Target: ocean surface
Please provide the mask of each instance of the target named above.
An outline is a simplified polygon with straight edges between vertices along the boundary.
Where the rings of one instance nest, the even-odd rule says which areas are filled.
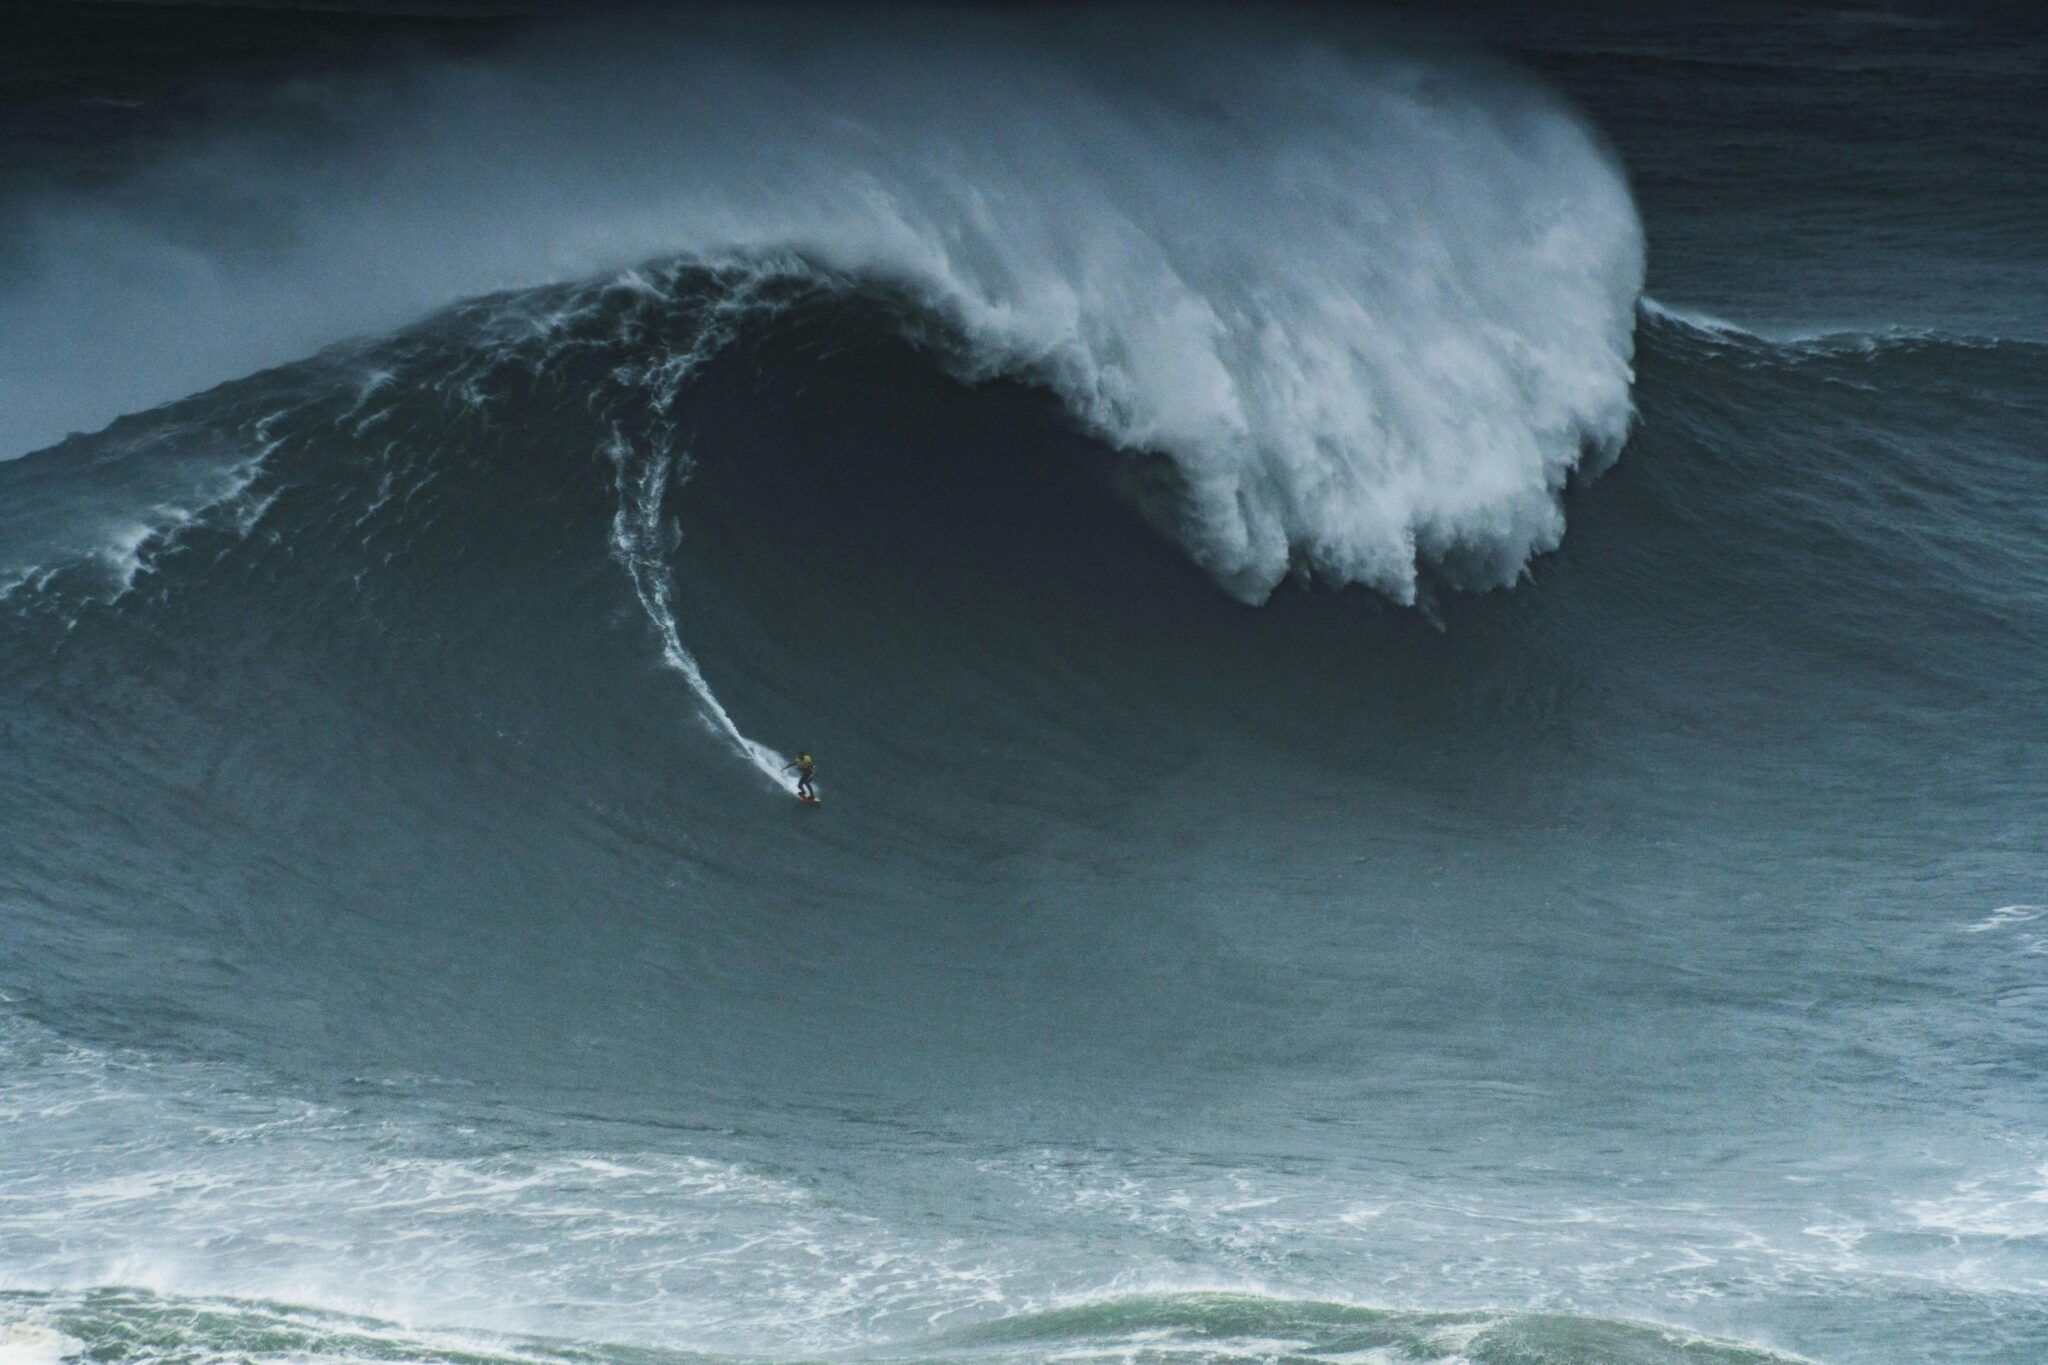
[[[2048,28],[2019,8],[1820,4],[1674,17],[1632,6],[1195,9],[318,10],[74,3],[11,8],[0,72],[0,1361],[7,1365],[693,1365],[697,1362],[1342,1362],[1346,1365],[2037,1365],[2048,1358],[2048,146]],[[790,800],[789,755],[817,755],[822,807]]]

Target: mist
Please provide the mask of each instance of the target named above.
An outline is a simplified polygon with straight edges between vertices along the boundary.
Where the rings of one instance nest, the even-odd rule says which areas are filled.
[[[297,81],[276,90],[260,115],[192,140],[113,190],[25,205],[26,272],[0,290],[0,445],[10,455],[479,293],[623,271],[649,259],[749,260],[896,288],[960,333],[964,376],[1014,375],[1054,388],[1084,426],[1120,448],[1169,453],[1181,474],[1180,496],[1154,513],[1229,591],[1256,602],[1296,567],[1412,601],[1418,561],[1435,561],[1476,587],[1508,582],[1563,534],[1560,488],[1588,451],[1608,459],[1629,429],[1633,307],[1643,281],[1642,231],[1620,167],[1574,113],[1534,83],[1489,63],[1319,31],[1278,16],[895,17],[783,11],[547,29],[490,58],[424,60],[366,75]]]

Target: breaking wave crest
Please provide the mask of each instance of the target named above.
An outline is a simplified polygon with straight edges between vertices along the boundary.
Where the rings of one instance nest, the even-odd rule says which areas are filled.
[[[1419,561],[1470,587],[1505,584],[1562,537],[1561,487],[1588,452],[1607,460],[1629,431],[1634,305],[1643,280],[1643,236],[1621,169],[1572,111],[1522,78],[1491,68],[1215,15],[1169,36],[1131,15],[1042,25],[1021,36],[1010,21],[967,19],[811,41],[824,16],[790,14],[652,31],[625,53],[617,38],[555,34],[547,49],[292,92],[274,121],[320,129],[317,155],[271,131],[222,134],[146,172],[114,202],[42,202],[25,219],[36,265],[0,306],[0,410],[16,415],[0,441],[21,447],[481,290],[593,275],[672,255],[710,264],[768,260],[897,291],[947,334],[962,374],[1019,377],[1051,387],[1079,420],[1115,447],[1169,455],[1176,486],[1148,508],[1229,591],[1256,602],[1293,570],[1414,600]],[[194,203],[234,204],[233,216],[194,218]],[[1145,51],[1137,72],[1104,51]]]
[[[1561,1360],[1614,1362],[1618,1365],[1795,1365],[1798,1357],[1655,1325],[1564,1313],[1402,1311],[1237,1292],[1165,1292],[1111,1297],[1003,1317],[977,1328],[951,1333],[917,1354],[916,1359],[1000,1364],[1055,1359],[1114,1359],[1220,1365],[1281,1359],[1399,1360],[1442,1365],[1538,1365]],[[731,1358],[673,1349],[519,1337],[472,1331],[411,1329],[382,1321],[284,1304],[234,1299],[183,1299],[119,1289],[70,1294],[0,1294],[0,1343],[25,1365],[56,1365],[119,1341],[127,1359],[195,1362],[238,1361],[428,1362],[435,1365],[705,1365]],[[865,1358],[886,1361],[906,1358],[886,1351]]]

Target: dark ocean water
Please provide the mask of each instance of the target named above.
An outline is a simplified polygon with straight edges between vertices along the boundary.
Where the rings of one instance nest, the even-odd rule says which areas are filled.
[[[750,12],[593,20],[65,6],[25,11],[11,64],[0,260],[1,433],[0,586],[0,1362],[735,1361],[2035,1362],[2048,1352],[2048,362],[2043,30],[2009,10],[1756,9],[1673,23],[1610,10],[1404,14]],[[783,762],[818,755],[823,808],[791,802]]]

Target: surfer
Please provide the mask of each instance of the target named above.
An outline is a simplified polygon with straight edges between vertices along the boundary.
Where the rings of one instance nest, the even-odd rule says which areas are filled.
[[[787,767],[784,771],[795,771],[798,775],[797,791],[800,797],[806,800],[815,800],[816,796],[812,786],[815,773],[815,762],[809,753],[800,753],[794,762]]]

